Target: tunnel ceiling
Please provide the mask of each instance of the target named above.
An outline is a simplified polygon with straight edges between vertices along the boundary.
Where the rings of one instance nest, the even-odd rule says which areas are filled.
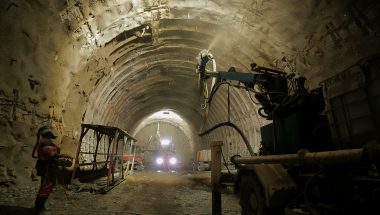
[[[9,0],[2,3],[3,29],[1,39],[10,43],[2,45],[2,57],[7,63],[17,57],[15,64],[21,64],[17,68],[13,65],[2,65],[3,71],[22,71],[4,75],[4,81],[13,77],[17,80],[6,83],[3,90],[5,94],[20,85],[20,99],[28,103],[37,100],[36,111],[49,112],[54,106],[57,117],[67,130],[78,130],[80,122],[116,125],[131,131],[147,116],[163,109],[171,109],[184,118],[196,132],[203,121],[195,71],[197,54],[203,49],[210,49],[216,60],[218,70],[223,71],[234,65],[240,71],[249,71],[249,65],[253,62],[269,67],[275,67],[290,73],[298,73],[310,79],[309,86],[314,88],[321,81],[333,75],[359,59],[379,51],[379,1],[327,1],[311,0],[307,1],[239,0],[112,0],[23,1]],[[248,117],[260,122],[247,92],[235,92],[232,96],[233,118],[238,121]],[[225,120],[226,110],[225,97],[222,93],[216,96],[208,126]],[[29,89],[33,80],[38,84],[36,88]],[[22,21],[14,25],[15,20]]]
[[[195,56],[203,49],[210,49],[216,58],[218,69],[226,70],[233,65],[246,72],[251,62],[255,61],[266,66],[281,68],[288,72],[300,72],[313,79],[316,83],[332,73],[326,75],[322,69],[328,66],[336,67],[329,51],[347,52],[349,37],[351,32],[364,8],[341,1],[332,5],[318,1],[308,1],[298,5],[291,1],[205,1],[110,1],[104,2],[98,1],[82,2],[78,5],[69,6],[67,12],[78,9],[85,14],[91,14],[86,24],[93,34],[93,42],[104,50],[112,71],[112,77],[102,81],[106,89],[99,95],[95,89],[94,95],[103,99],[95,104],[112,102],[112,115],[103,115],[103,119],[114,120],[128,127],[148,114],[163,108],[170,108],[176,110],[194,125],[199,125],[201,120],[199,112],[199,98],[196,92]],[[238,114],[243,115],[253,111],[241,104],[247,99],[237,98],[234,104]],[[216,118],[220,118],[227,113],[215,107]],[[219,96],[214,103],[222,102],[224,96]],[[369,10],[370,3],[364,9]],[[105,107],[104,112],[110,109]]]

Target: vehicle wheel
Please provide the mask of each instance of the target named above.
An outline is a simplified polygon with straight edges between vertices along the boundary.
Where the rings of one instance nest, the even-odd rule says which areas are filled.
[[[200,171],[204,171],[204,167],[202,163],[198,163],[197,166],[197,170]]]
[[[265,197],[264,190],[262,186],[258,180],[254,175],[250,174],[244,174],[246,175],[242,175],[240,189],[240,202],[242,210],[242,215],[267,215],[267,209],[265,203]]]

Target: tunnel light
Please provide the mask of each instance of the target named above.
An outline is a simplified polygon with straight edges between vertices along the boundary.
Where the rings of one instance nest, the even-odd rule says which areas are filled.
[[[162,139],[161,141],[161,145],[164,146],[168,146],[169,145],[171,141],[168,139]]]
[[[173,111],[169,109],[164,109],[154,113],[154,114],[148,117],[148,121],[150,119],[165,119],[177,121],[182,123],[183,122],[184,122],[182,118],[176,113]]]
[[[177,159],[175,157],[171,157],[173,158],[170,158],[169,162],[171,165],[175,165],[177,163]]]
[[[156,164],[160,165],[163,164],[164,160],[162,157],[158,157],[156,160]]]

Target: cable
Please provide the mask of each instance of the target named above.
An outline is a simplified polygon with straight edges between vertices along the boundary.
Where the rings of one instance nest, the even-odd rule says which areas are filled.
[[[223,162],[229,174],[231,174],[230,169],[229,171],[228,165],[225,158],[223,150],[220,152],[222,152],[221,155],[222,153]]]
[[[37,158],[39,157],[35,155],[36,149],[37,151],[37,147],[39,140],[39,135],[37,135],[37,140],[34,146],[32,153],[32,158]]]
[[[256,101],[254,101],[252,97],[250,92],[247,90],[249,97],[251,100],[255,105],[259,105],[260,103]]]
[[[264,107],[260,107],[262,108],[259,108],[258,113],[261,117],[268,119],[269,117],[269,115],[266,115],[261,112],[264,110]]]
[[[211,103],[214,95],[217,91],[221,85],[226,84],[231,84],[225,81],[222,82],[220,82],[215,85],[214,86],[211,91],[210,96],[207,101],[207,104],[208,102],[210,107],[211,105]]]
[[[199,136],[203,136],[218,128],[222,126],[229,126],[235,128],[238,132],[242,138],[251,156],[254,156],[255,154],[252,148],[249,143],[248,139],[247,139],[242,131],[236,125],[231,122],[230,121],[230,106],[229,89],[230,85],[234,87],[236,87],[236,85],[232,85],[228,82],[224,81],[225,82],[220,82],[215,85],[212,90],[210,96],[208,100],[209,106],[211,106],[211,102],[214,95],[222,84],[228,84],[228,122],[221,123],[216,125],[210,129],[205,131],[205,132],[200,133]]]
[[[251,146],[250,145],[248,140],[244,134],[240,129],[240,128],[233,123],[231,122],[222,122],[224,123],[220,123],[205,131],[197,135],[202,136],[203,136],[208,134],[214,130],[220,127],[225,126],[229,126],[233,128],[239,133],[243,140],[251,156],[254,156],[255,154]]]

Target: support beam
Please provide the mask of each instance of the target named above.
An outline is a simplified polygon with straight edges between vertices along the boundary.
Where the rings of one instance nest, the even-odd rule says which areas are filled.
[[[89,130],[89,128],[86,128],[82,126],[81,128],[81,132],[80,139],[78,144],[75,158],[74,163],[74,168],[72,174],[71,181],[70,183],[72,184],[74,180],[77,168],[79,167],[79,158],[80,150],[83,139],[83,138],[87,133]]]
[[[221,192],[220,188],[221,188],[220,184],[221,174],[221,157],[223,141],[216,141],[211,143],[211,175],[212,195],[212,215],[221,215]]]
[[[131,173],[132,175],[134,170],[134,166],[136,151],[136,145],[134,145],[133,148],[133,155],[131,169]]]
[[[96,163],[97,163],[97,159],[99,144],[103,135],[103,133],[102,135],[99,131],[95,131],[96,137],[96,145],[95,152],[93,156],[94,163],[93,168],[93,172],[96,168],[96,170],[98,169]]]
[[[129,168],[131,164],[130,159],[130,157],[132,153],[133,143],[134,143],[133,140],[130,140],[128,144],[129,144],[129,152],[128,156],[127,169],[127,175],[130,175],[131,174],[131,170]]]
[[[109,186],[114,184],[114,164],[115,166],[114,157],[117,143],[118,139],[119,133],[120,132],[116,131],[112,141],[111,143],[111,147],[112,147],[110,156],[108,172],[107,183],[108,187]],[[112,183],[111,181],[112,178]]]

